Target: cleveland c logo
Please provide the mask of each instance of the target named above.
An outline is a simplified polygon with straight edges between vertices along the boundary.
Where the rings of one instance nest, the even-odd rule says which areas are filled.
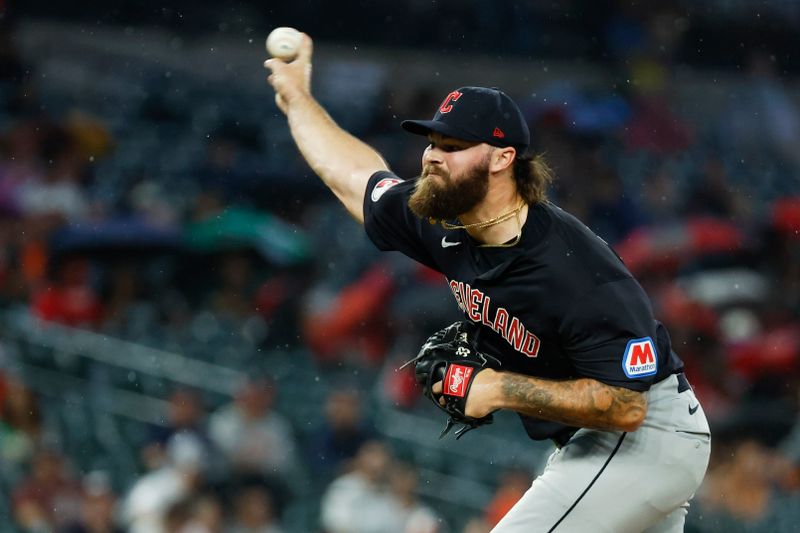
[[[450,112],[453,108],[452,103],[458,100],[463,94],[457,91],[453,91],[448,94],[440,106],[439,111],[442,113],[446,113]]]

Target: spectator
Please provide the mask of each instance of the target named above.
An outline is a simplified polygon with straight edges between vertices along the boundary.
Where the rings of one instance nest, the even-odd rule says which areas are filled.
[[[88,328],[92,329],[98,325],[102,315],[102,308],[100,298],[91,282],[92,264],[84,257],[75,255],[56,262],[52,267],[55,271],[54,279],[35,293],[32,299],[32,310],[35,315],[44,320],[57,322],[70,326]]]
[[[661,164],[654,169],[646,179],[646,185],[643,189],[640,202],[644,223],[654,226],[665,226],[671,222],[681,221],[680,210],[682,199],[675,178],[666,164]]]
[[[248,484],[239,488],[234,495],[232,524],[224,533],[283,533],[274,509],[272,496],[266,486],[256,484]]]
[[[747,65],[749,77],[744,86],[736,93],[735,103],[723,117],[721,122],[723,138],[742,157],[759,160],[765,156],[774,155],[785,161],[796,165],[800,164],[800,110],[778,76],[776,56],[763,50],[755,50],[749,54]]]
[[[141,272],[133,265],[127,262],[110,265],[107,293],[104,297],[102,330],[115,336],[131,336],[144,333],[153,326],[155,310],[153,304],[145,296],[142,286]]]
[[[418,476],[417,470],[413,464],[397,462],[391,468],[389,481],[390,489],[398,507],[397,512],[401,521],[401,532],[406,533],[440,533],[443,529],[443,521],[432,509],[420,502],[417,494]]]
[[[255,293],[256,287],[256,281],[253,270],[252,257],[245,252],[234,253],[230,252],[221,256],[218,269],[220,281],[216,289],[211,293],[208,305],[217,315],[239,321],[256,315]]]
[[[18,191],[18,200],[21,211],[25,217],[50,217],[55,225],[60,221],[77,221],[86,219],[89,214],[89,204],[86,192],[81,184],[86,172],[88,159],[81,156],[74,140],[61,129],[57,129],[46,139],[43,158],[50,163],[43,175],[38,180],[28,180],[22,183]]]
[[[136,481],[128,493],[123,504],[123,518],[129,533],[160,533],[169,531],[169,520],[176,518],[172,509],[174,505],[195,493],[204,484],[204,474],[207,464],[204,447],[197,437],[189,433],[178,433],[171,438],[167,446],[168,462],[160,468],[144,475]]]
[[[404,525],[403,515],[399,501],[389,490],[388,480],[393,458],[387,447],[379,441],[372,440],[365,443],[360,449],[353,462],[353,467],[351,471],[335,479],[329,486],[322,497],[321,508],[321,524],[327,533],[402,533]]]
[[[42,140],[46,127],[34,121],[26,121],[20,123],[8,132],[4,141],[2,158],[0,162],[0,213],[9,216],[19,216],[23,213],[20,203],[20,189],[27,183],[39,183],[44,177],[44,167],[40,153]]]
[[[687,215],[708,215],[740,221],[747,221],[751,215],[748,211],[748,204],[735,193],[722,161],[718,158],[710,157],[703,164],[701,175],[696,179],[692,180],[693,184],[687,196],[688,200],[684,210]]]
[[[240,205],[248,205],[252,204],[253,193],[259,184],[259,176],[255,176],[252,169],[244,165],[243,149],[257,147],[259,141],[253,138],[247,139],[246,143],[251,146],[245,146],[245,135],[255,136],[256,132],[242,132],[234,131],[233,125],[224,127],[229,131],[218,131],[208,142],[206,146],[206,158],[196,173],[198,183],[204,191],[217,195],[227,204]]]
[[[19,379],[7,375],[4,384],[5,392],[0,408],[0,477],[8,483],[15,483],[21,478],[24,466],[31,460],[36,449],[42,444],[43,426],[42,413],[36,397]]]
[[[109,479],[105,472],[95,471],[84,476],[83,483],[83,497],[79,520],[75,523],[63,530],[63,533],[124,533],[116,521],[116,496],[111,488]]]
[[[248,380],[237,393],[234,402],[222,407],[211,415],[209,423],[209,432],[211,440],[223,454],[226,460],[235,472],[242,474],[252,473],[275,479],[286,485],[295,486],[299,481],[299,468],[296,445],[291,427],[284,417],[273,409],[276,395],[275,383],[266,378]]]
[[[205,415],[199,394],[192,390],[180,388],[173,392],[169,399],[167,426],[155,426],[150,429],[149,443],[142,449],[141,458],[149,471],[161,467],[166,459],[166,448],[171,438],[177,434],[189,434],[195,437],[204,448],[204,455],[210,458],[212,454],[212,444],[205,428]]]
[[[606,241],[613,244],[621,240],[634,229],[642,224],[644,217],[640,212],[639,207],[625,192],[619,176],[610,168],[600,167],[594,177],[591,198],[586,219],[588,226]]]
[[[14,489],[12,500],[15,518],[22,527],[34,532],[55,530],[73,523],[80,518],[82,496],[82,489],[79,483],[74,479],[67,466],[66,460],[60,453],[53,450],[46,449],[39,452],[33,457],[30,476]]]
[[[667,155],[679,153],[688,149],[693,139],[691,126],[682,120],[673,112],[668,95],[670,73],[667,66],[654,59],[645,58],[633,62],[630,75],[636,90],[632,97],[632,115],[624,130],[625,147],[630,151],[646,151],[659,155]]]
[[[183,522],[176,531],[178,533],[222,533],[223,529],[223,513],[222,506],[218,498],[212,493],[207,492],[196,496],[188,502],[188,512]]]
[[[162,520],[163,524],[161,531],[165,533],[183,533],[189,525],[192,514],[192,501],[190,497],[186,497],[173,503],[165,512]]]
[[[331,475],[335,474],[340,467],[345,464],[355,456],[359,448],[372,436],[372,432],[367,427],[363,419],[361,394],[356,389],[334,389],[329,393],[325,403],[324,420],[321,426],[310,440],[311,444],[310,459],[316,476],[328,481]]]

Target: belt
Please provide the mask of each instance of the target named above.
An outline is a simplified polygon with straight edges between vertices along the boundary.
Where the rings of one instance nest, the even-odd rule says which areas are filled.
[[[692,390],[692,388],[683,372],[676,374],[678,382],[678,386],[677,390],[679,394],[689,390]]]

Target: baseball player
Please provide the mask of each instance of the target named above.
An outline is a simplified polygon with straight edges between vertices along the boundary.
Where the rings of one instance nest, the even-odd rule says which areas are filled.
[[[265,63],[279,108],[286,114],[293,137],[307,162],[365,229],[370,239],[382,250],[397,250],[445,275],[457,304],[476,331],[475,346],[500,361],[501,367],[448,372],[444,389],[438,378],[428,392],[442,404],[460,394],[466,420],[481,420],[500,408],[517,411],[531,439],[552,439],[557,445],[542,474],[493,531],[499,533],[540,532],[682,532],[689,500],[703,479],[710,453],[710,432],[704,413],[683,373],[683,363],[672,350],[666,328],[654,319],[647,296],[611,248],[578,220],[545,199],[550,174],[540,159],[529,156],[529,130],[519,108],[505,93],[495,88],[462,87],[447,94],[432,119],[403,121],[404,130],[428,137],[419,178],[405,180],[391,173],[384,159],[372,148],[339,128],[310,94],[312,41],[304,34],[298,58],[289,64],[273,58]]]

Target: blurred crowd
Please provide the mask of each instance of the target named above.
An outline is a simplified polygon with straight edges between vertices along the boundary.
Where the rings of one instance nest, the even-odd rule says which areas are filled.
[[[79,107],[51,113],[34,65],[23,62],[8,25],[0,33],[0,306],[48,321],[171,350],[244,370],[248,376],[231,398],[213,402],[201,391],[177,385],[164,392],[168,407],[162,424],[144,427],[136,442],[138,476],[125,480],[63,450],[63,429],[16,360],[26,356],[0,338],[0,496],[7,495],[7,512],[20,531],[278,533],[305,521],[292,513],[313,514],[315,527],[330,533],[487,532],[530,485],[531,473],[522,468],[496,473],[494,497],[465,523],[443,515],[419,488],[421,466],[378,430],[372,405],[412,411],[420,396],[409,373],[394,371],[431,331],[459,318],[448,290],[439,275],[394,254],[380,255],[290,149],[274,149],[284,131],[267,140],[241,122],[223,117],[176,181],[152,168],[153,153],[135,153],[141,163],[119,180],[98,179],[125,158],[126,136],[157,129],[164,154],[195,133],[156,88],[134,112],[141,131],[109,126],[113,118]],[[605,90],[555,82],[520,97],[538,147],[558,174],[550,199],[579,217],[617,250],[648,292],[712,424],[714,450],[707,478],[692,504],[686,531],[789,531],[800,522],[800,105],[775,51],[750,49],[735,83],[719,88],[727,96],[718,113],[686,113],[691,103],[678,98],[681,42],[668,27],[668,14],[619,10],[602,31],[616,77]],[[399,176],[417,175],[421,145],[397,133],[399,117],[427,117],[441,96],[422,81],[411,100],[399,102],[378,76],[368,119],[344,119],[358,136],[379,147]],[[262,353],[289,352],[302,359],[288,362],[317,370],[322,401],[303,410],[317,415],[309,421],[279,395],[297,387],[264,365]],[[345,116],[349,102],[326,101],[335,117]],[[277,116],[265,85],[262,114]]]

